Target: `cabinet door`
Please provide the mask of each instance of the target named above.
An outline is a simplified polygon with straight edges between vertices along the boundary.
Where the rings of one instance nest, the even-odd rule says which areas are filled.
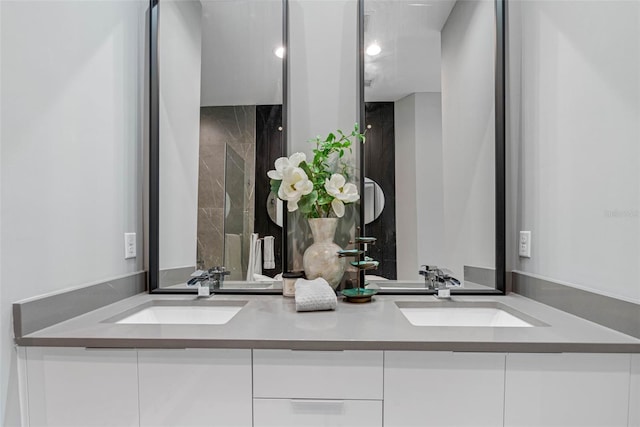
[[[165,350],[141,350],[139,357],[140,426],[144,427],[177,426],[183,427],[196,426],[252,426],[252,393],[251,364],[251,350],[211,349]]]
[[[385,355],[384,378],[384,427],[435,426],[492,426],[502,426],[503,418],[504,378],[505,355],[501,353],[406,352],[386,351]]]
[[[629,376],[630,354],[588,354],[566,353],[564,354],[511,354],[507,355],[505,426],[510,427],[520,426],[543,427],[547,426],[580,427],[585,426],[622,427],[627,425],[629,397]]]
[[[27,347],[27,381],[29,404],[29,417],[31,426],[91,427],[96,426],[139,426],[136,350],[89,350],[82,348],[49,348]]]
[[[630,405],[629,418],[629,427],[640,427],[640,354],[632,354],[631,371],[631,380],[630,397],[629,401]]]
[[[340,400],[290,399],[254,399],[254,427],[378,427],[382,427],[382,401]]]

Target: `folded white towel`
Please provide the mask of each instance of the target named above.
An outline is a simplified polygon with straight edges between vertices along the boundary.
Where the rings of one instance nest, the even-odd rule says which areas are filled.
[[[308,311],[335,310],[337,306],[337,297],[334,291],[325,279],[320,278],[312,280],[298,279],[295,284],[295,293],[296,311]]]
[[[258,238],[255,243],[254,275],[255,274],[262,274],[262,245],[263,241]]]
[[[262,240],[259,239],[259,235],[256,233],[252,233],[251,236],[249,250],[250,250],[247,270],[246,281],[253,281],[253,274],[262,274]]]
[[[263,239],[263,262],[264,262],[263,266],[265,270],[275,269],[275,263],[274,244],[275,238],[272,236],[265,236]]]

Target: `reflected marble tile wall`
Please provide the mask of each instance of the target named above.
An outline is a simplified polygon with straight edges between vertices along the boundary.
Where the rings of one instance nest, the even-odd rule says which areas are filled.
[[[253,229],[254,218],[255,158],[255,106],[201,107],[200,128],[200,157],[199,162],[197,251],[198,265],[208,267],[225,264],[224,253],[225,234],[232,233],[240,236],[241,244],[241,263],[243,271],[246,271],[250,235]],[[234,211],[234,215],[226,215],[225,204],[230,200]],[[225,159],[227,172],[225,177]],[[241,276],[241,271],[234,275]]]

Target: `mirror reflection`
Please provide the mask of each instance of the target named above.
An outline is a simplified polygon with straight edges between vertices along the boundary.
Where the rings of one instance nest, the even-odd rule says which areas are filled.
[[[467,289],[491,289],[495,287],[495,57],[496,29],[495,6],[494,1],[434,0],[364,0],[365,96],[365,116],[368,129],[365,147],[365,175],[380,185],[387,203],[379,218],[367,226],[366,233],[378,238],[378,243],[370,249],[371,257],[381,261],[380,269],[368,280],[382,287],[406,287],[412,289],[424,287],[425,281],[419,274],[420,265],[437,266]]]
[[[364,178],[363,203],[362,208],[365,210],[364,215],[365,224],[370,224],[379,218],[383,211],[385,204],[385,197],[384,192],[379,184],[373,180],[367,177]]]
[[[255,178],[266,176],[266,172],[284,152],[282,133],[283,71],[282,2],[278,0],[160,0],[158,16],[158,64],[160,111],[159,137],[160,157],[160,287],[185,287],[196,281],[203,271],[224,266],[223,287],[270,287],[274,277],[281,273],[282,257],[282,228],[270,219],[266,203],[270,190],[268,180]]]

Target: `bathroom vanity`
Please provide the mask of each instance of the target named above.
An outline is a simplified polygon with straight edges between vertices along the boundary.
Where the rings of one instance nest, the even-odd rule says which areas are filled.
[[[340,303],[336,312],[295,313],[294,301],[280,296],[218,295],[204,301],[188,296],[162,296],[141,294],[18,338],[22,393],[28,425],[219,426],[380,426],[437,425],[474,426],[639,426],[640,372],[640,340],[519,296],[485,297],[454,297],[453,301],[439,301],[430,296],[380,296],[367,306]],[[405,309],[438,308],[442,310],[491,309],[508,314],[529,325],[495,326],[416,326]],[[194,316],[191,324],[169,324],[171,318],[137,318],[143,311],[160,307],[178,309],[182,318],[186,309],[221,308],[227,313],[208,325]]]

